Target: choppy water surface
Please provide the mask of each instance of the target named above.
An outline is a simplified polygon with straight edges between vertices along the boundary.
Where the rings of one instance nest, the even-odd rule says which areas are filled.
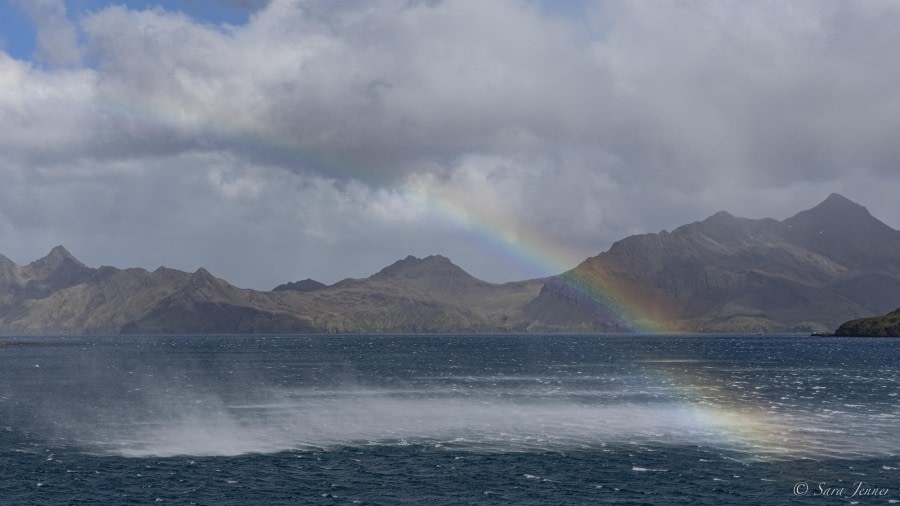
[[[443,336],[10,338],[0,349],[0,503],[142,503],[211,504],[286,503],[505,503],[528,504],[604,502],[685,503],[900,503],[900,341],[779,336]]]

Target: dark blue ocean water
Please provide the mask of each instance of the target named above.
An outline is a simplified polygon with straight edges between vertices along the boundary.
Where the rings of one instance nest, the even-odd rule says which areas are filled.
[[[887,504],[900,502],[900,341],[782,336],[527,336],[241,336],[8,338],[0,350],[0,504],[586,504],[590,503],[655,504]]]

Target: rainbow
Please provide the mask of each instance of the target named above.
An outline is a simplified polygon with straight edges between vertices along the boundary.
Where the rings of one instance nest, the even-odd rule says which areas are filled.
[[[597,277],[582,275],[572,269],[578,262],[577,254],[523,224],[503,209],[473,201],[471,196],[458,194],[456,189],[437,194],[427,188],[413,187],[408,189],[424,202],[435,218],[452,225],[485,249],[530,268],[535,272],[564,272],[557,279],[583,295],[602,309],[610,309],[639,333],[671,333],[672,329],[657,320],[650,304],[614,283],[606,283]],[[702,371],[692,367],[680,368],[657,366],[649,369],[652,376],[674,390],[685,415],[704,438],[720,438],[751,458],[759,460],[809,458],[823,454],[821,438],[800,435],[791,431],[795,422],[754,403],[743,401],[719,382],[704,377]],[[653,359],[644,362],[667,362]]]
[[[792,426],[796,423],[752,403],[740,400],[740,395],[727,389],[720,381],[704,377],[703,369],[694,360],[647,358],[637,362],[649,367],[649,371],[657,381],[674,390],[679,401],[690,415],[692,423],[709,437],[720,437],[729,442],[732,447],[751,455],[753,459],[803,458],[816,455],[815,445],[791,435]],[[812,419],[805,424],[815,424]],[[679,367],[679,363],[684,363],[684,367]]]
[[[563,273],[554,278],[600,311],[611,311],[624,322],[628,330],[640,333],[666,333],[676,330],[660,322],[646,302],[626,289],[574,270],[575,266],[584,260],[578,253],[530,227],[524,226],[520,220],[506,209],[493,203],[502,202],[501,197],[485,198],[473,203],[473,196],[464,195],[458,190],[452,189],[435,192],[420,183],[414,183],[407,186],[406,190],[431,213],[434,219],[446,223],[463,232],[465,237],[483,249],[506,261],[514,262],[526,272],[530,272],[536,277],[546,276],[546,273]]]

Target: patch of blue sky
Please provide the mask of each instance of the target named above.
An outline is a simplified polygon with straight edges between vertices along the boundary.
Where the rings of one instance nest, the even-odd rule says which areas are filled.
[[[21,60],[26,60],[30,59],[34,50],[35,40],[35,30],[31,21],[18,6],[7,0],[1,0],[0,5],[0,49],[14,58]]]
[[[199,22],[215,25],[242,25],[247,23],[253,12],[265,6],[268,0],[65,0],[67,17],[77,26],[79,19],[86,15],[112,5],[122,5],[131,10],[163,9],[172,12],[180,12]],[[0,49],[17,60],[32,60],[35,48],[35,26],[17,2],[13,0],[0,0]]]

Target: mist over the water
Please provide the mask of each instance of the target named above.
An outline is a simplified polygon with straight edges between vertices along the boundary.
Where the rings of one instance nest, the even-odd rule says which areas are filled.
[[[900,454],[900,427],[896,402],[899,388],[897,367],[841,368],[785,363],[770,354],[752,362],[742,362],[742,356],[757,351],[746,343],[682,338],[504,337],[145,338],[45,341],[6,348],[1,425],[31,438],[93,454],[133,457],[219,456],[376,445],[423,445],[451,450],[490,452],[604,450],[608,445],[665,446],[702,446],[738,452],[747,459],[779,459],[827,457],[854,458]],[[777,340],[750,342],[769,349]]]

